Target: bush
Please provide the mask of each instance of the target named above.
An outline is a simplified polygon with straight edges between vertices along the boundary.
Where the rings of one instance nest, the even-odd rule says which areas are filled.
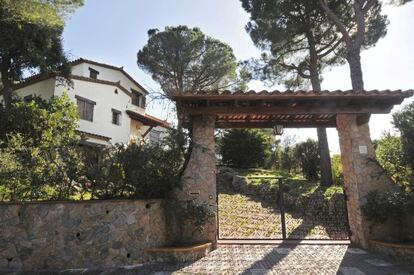
[[[91,198],[161,198],[180,183],[180,174],[184,161],[184,151],[179,146],[169,146],[167,140],[158,144],[152,145],[146,145],[132,144],[127,147],[120,145],[109,148],[90,149],[89,155],[86,159],[93,159],[86,166],[86,177],[92,181],[91,190]]]
[[[413,181],[413,175],[411,169],[407,164],[406,160],[403,156],[404,154],[403,145],[400,137],[391,135],[389,133],[384,135],[381,139],[376,141],[376,152],[377,158],[382,167],[387,171],[394,181],[402,185],[407,191],[410,187],[410,185]]]
[[[226,131],[223,136],[218,142],[219,152],[222,158],[223,164],[239,168],[263,167],[267,158],[269,158],[271,153],[271,142],[268,136],[266,136],[261,130],[247,129],[231,129],[233,130]]]
[[[391,192],[381,193],[377,191],[371,191],[366,197],[367,201],[362,207],[363,214],[370,220],[374,223],[384,223],[387,219],[392,218],[400,219],[406,214],[414,213],[414,193],[409,193],[401,191],[397,192]]]
[[[215,217],[215,213],[213,208],[208,203],[204,203],[198,202],[194,199],[193,200],[181,201],[170,201],[169,205],[173,210],[178,222],[180,229],[180,234],[184,234],[182,233],[185,232],[185,227],[191,224],[194,229],[191,233],[191,237],[193,237],[195,233],[199,232],[200,234],[204,230],[205,226],[210,219]],[[179,239],[183,240],[182,235]]]
[[[142,145],[132,144],[128,146],[119,145],[111,147],[80,147],[81,136],[76,131],[78,118],[75,104],[65,95],[46,101],[36,97],[31,103],[17,102],[13,104],[7,125],[3,125],[0,140],[0,201],[61,200],[76,200],[102,198],[108,199],[117,198],[157,198],[165,196],[166,192],[178,185],[180,173],[184,162],[186,140],[184,136],[176,131],[172,131],[170,135],[161,143],[154,145]]]
[[[399,159],[400,166],[404,166],[403,167],[399,167],[397,172],[401,177],[402,184],[405,184],[406,189],[413,191],[414,189],[414,102],[405,107],[402,111],[398,112],[393,115],[393,123],[398,130],[400,131],[401,135],[401,146],[403,153],[403,160]],[[404,167],[410,167],[410,171],[404,170]],[[407,175],[410,174],[410,176]]]
[[[402,146],[404,154],[403,155],[407,164],[410,166],[412,171],[414,171],[414,102],[409,105],[405,107],[402,111],[398,112],[393,115],[393,123],[398,130],[400,131],[401,135]]]
[[[75,104],[65,95],[61,97],[55,97],[48,101],[36,98],[29,103],[15,102],[12,106],[9,119],[2,128],[0,147],[0,180],[2,192],[0,196],[1,200],[27,200],[50,199],[65,199],[75,194],[82,184],[82,176],[83,162],[76,146],[82,138],[76,131],[78,118]]]
[[[318,143],[311,139],[307,139],[307,141],[300,143],[295,146],[295,155],[300,164],[302,171],[303,175],[309,180],[318,180],[319,164]]]
[[[0,130],[0,138],[3,142],[3,149],[7,144],[8,136],[15,134],[20,134],[25,139],[31,139],[33,144],[37,144],[43,142],[47,142],[53,145],[58,145],[65,142],[69,139],[71,141],[79,141],[81,137],[76,131],[78,124],[78,117],[76,104],[70,100],[66,93],[59,97],[54,97],[49,100],[44,100],[39,97],[34,97],[33,100],[27,103],[18,99],[13,103],[8,120],[4,121],[3,109],[0,107],[0,120],[3,124]]]
[[[340,186],[344,185],[344,181],[343,170],[342,164],[341,155],[333,155],[331,159],[332,166],[332,170],[333,180],[334,185]]]

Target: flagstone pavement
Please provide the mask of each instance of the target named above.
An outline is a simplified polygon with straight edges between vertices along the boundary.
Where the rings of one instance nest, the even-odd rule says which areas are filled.
[[[16,273],[2,273],[6,274],[92,274],[110,275],[127,274],[151,274],[155,275],[180,274],[240,274],[244,275],[293,274],[329,274],[356,275],[371,274],[375,275],[390,274],[414,274],[414,263],[396,261],[389,258],[347,245],[302,245],[282,244],[280,245],[220,245],[218,249],[212,252],[206,257],[193,263],[177,264],[156,263],[105,269],[106,270],[86,269],[75,269],[59,271],[49,271],[33,273],[24,272]]]

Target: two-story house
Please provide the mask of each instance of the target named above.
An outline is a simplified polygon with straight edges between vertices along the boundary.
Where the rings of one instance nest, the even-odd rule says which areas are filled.
[[[142,142],[140,141],[155,142],[161,138],[166,128],[170,128],[170,124],[164,121],[145,113],[146,96],[148,92],[122,68],[81,58],[71,62],[71,79],[74,85],[68,85],[61,81],[58,74],[38,75],[27,79],[16,87],[15,93],[25,100],[30,100],[35,95],[47,99],[53,96],[59,96],[66,92],[70,98],[76,102],[80,119],[78,130],[87,136],[87,142],[106,145],[119,143]]]

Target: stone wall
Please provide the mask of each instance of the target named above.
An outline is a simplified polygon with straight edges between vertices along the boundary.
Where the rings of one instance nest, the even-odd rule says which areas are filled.
[[[377,241],[371,240],[370,243],[370,248],[375,251],[389,256],[399,261],[404,260],[409,262],[414,263],[414,245],[410,244],[399,243],[395,243],[382,241]]]
[[[338,114],[336,119],[340,145],[343,168],[345,190],[348,200],[347,204],[348,212],[348,217],[351,233],[351,238],[352,242],[365,248],[368,248],[368,240],[378,238],[370,232],[368,220],[362,214],[361,207],[366,201],[365,197],[370,191],[377,190],[381,192],[385,192],[389,191],[396,186],[375,160],[375,151],[370,136],[368,121],[359,122],[357,115]]]
[[[79,268],[86,267],[105,267],[137,264],[147,260],[143,249],[164,245],[166,232],[164,208],[161,200],[114,200],[112,201],[54,202],[22,203],[14,203],[0,204],[0,269],[25,270]]]
[[[193,118],[193,147],[189,161],[181,179],[181,187],[174,190],[173,198],[178,201],[182,201],[195,200],[197,203],[206,205],[215,215],[206,223],[202,232],[195,231],[191,223],[186,224],[180,227],[176,219],[175,224],[172,224],[168,227],[177,229],[182,228],[184,230],[174,234],[177,242],[197,243],[207,241],[213,243],[213,247],[216,247],[217,229],[217,204],[216,181],[216,170],[215,147],[214,130],[215,120],[215,116],[198,116]]]

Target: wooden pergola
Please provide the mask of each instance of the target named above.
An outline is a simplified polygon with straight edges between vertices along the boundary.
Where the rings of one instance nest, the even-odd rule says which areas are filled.
[[[344,185],[347,198],[348,219],[351,232],[351,241],[355,244],[368,248],[370,239],[380,237],[370,232],[370,224],[362,214],[361,208],[364,204],[366,195],[373,190],[384,192],[392,190],[396,186],[375,160],[375,150],[370,137],[369,122],[370,114],[385,114],[390,112],[393,107],[414,94],[413,90],[404,91],[400,90],[344,91],[282,91],[241,92],[219,91],[185,92],[171,96],[179,109],[179,119],[184,127],[192,127],[193,140],[193,147],[190,158],[181,179],[182,187],[175,190],[175,198],[179,200],[195,200],[208,205],[217,212],[215,143],[214,128],[270,128],[276,125],[282,125],[286,127],[336,127],[338,132],[344,178]],[[215,244],[217,239],[217,219],[213,217],[201,234],[196,237],[191,237],[194,241],[209,240]],[[384,227],[383,234],[387,234],[388,229]]]
[[[351,91],[289,91],[233,92],[229,91],[189,92],[173,95],[172,99],[179,104],[184,112],[180,118],[184,126],[189,126],[192,117],[198,115],[216,115],[215,128],[270,128],[277,124],[281,124],[287,128],[320,127],[336,127],[336,115],[341,114],[358,114],[358,124],[368,121],[370,114],[385,114],[390,112],[394,105],[399,104],[414,93],[412,90],[404,91],[400,90],[366,91],[357,92]]]

